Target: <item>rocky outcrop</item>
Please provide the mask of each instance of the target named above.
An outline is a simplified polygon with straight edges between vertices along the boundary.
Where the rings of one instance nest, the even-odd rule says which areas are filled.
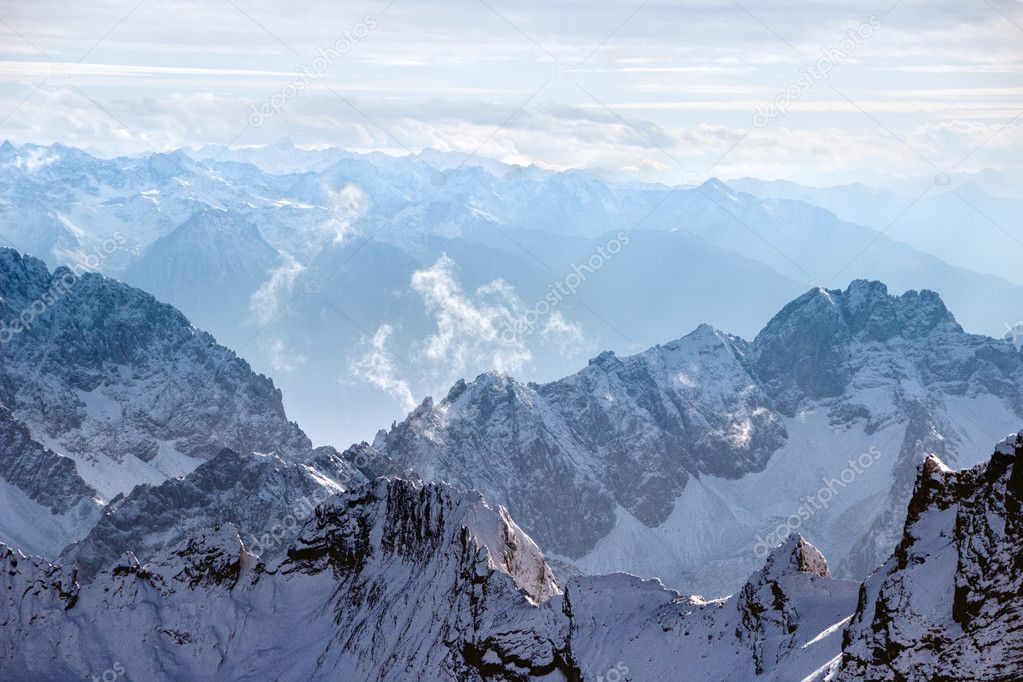
[[[129,553],[82,588],[61,568],[0,548],[0,565],[6,580],[19,583],[0,604],[5,646],[0,647],[0,678],[61,678],[85,675],[119,661],[131,677],[150,679],[243,679],[253,675],[292,679],[523,679],[550,674],[580,680],[565,648],[563,616],[546,605],[562,591],[535,544],[511,520],[503,509],[490,507],[478,494],[459,492],[448,487],[384,479],[332,498],[320,505],[284,558],[258,563],[229,524],[201,533],[141,563]]]
[[[8,338],[0,348],[4,368],[0,380],[0,400],[32,431],[46,437],[63,454],[81,461],[80,473],[89,481],[89,460],[99,460],[96,488],[105,494],[129,491],[141,479],[115,476],[118,468],[130,470],[129,458],[146,465],[173,458],[195,461],[193,467],[228,446],[242,452],[275,451],[282,455],[306,453],[312,446],[299,428],[285,417],[280,393],[268,378],[252,373],[247,364],[206,334],[193,328],[178,311],[141,291],[92,273],[78,275],[63,267],[50,274],[40,262],[4,248],[0,252],[0,295],[5,299],[0,313]]]
[[[936,457],[930,457],[920,465],[916,487],[909,505],[904,534],[893,556],[862,585],[856,614],[846,632],[841,672],[845,679],[901,680],[914,678],[992,680],[1017,679],[1023,671],[1023,501],[1023,432],[1003,441],[988,462],[966,470],[952,471]]]
[[[113,500],[89,534],[63,551],[61,561],[79,567],[79,581],[89,581],[101,570],[129,551],[143,561],[209,527],[230,523],[245,540],[250,551],[266,560],[282,555],[319,504],[332,495],[365,482],[365,478],[330,449],[326,447],[313,458],[316,465],[289,461],[275,455],[254,453],[243,455],[226,449],[185,477],[168,480],[157,486],[139,486],[127,497]]]
[[[785,430],[770,408],[770,400],[757,386],[749,364],[745,342],[704,326],[685,338],[626,359],[604,352],[579,374],[547,385],[523,384],[504,374],[487,373],[470,383],[458,382],[442,402],[426,401],[403,422],[378,436],[372,447],[430,480],[448,480],[480,491],[505,503],[547,550],[574,558],[582,555],[614,527],[616,506],[623,508],[647,525],[655,526],[665,520],[690,476],[713,475],[732,478],[762,468],[772,452],[784,442]]]

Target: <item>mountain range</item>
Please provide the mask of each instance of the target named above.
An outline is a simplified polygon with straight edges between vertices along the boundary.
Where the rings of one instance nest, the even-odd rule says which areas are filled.
[[[988,461],[955,473],[934,456],[921,463],[901,540],[894,554],[862,585],[832,578],[823,555],[797,534],[784,539],[732,597],[708,601],[623,574],[558,580],[539,549],[502,508],[445,485],[383,479],[327,499],[304,525],[284,557],[267,563],[250,553],[231,524],[209,529],[141,564],[129,554],[86,586],[78,584],[74,571],[0,546],[0,616],[5,636],[0,642],[0,675],[6,678],[78,679],[113,671],[131,678],[229,680],[271,676],[279,679],[480,680],[672,679],[678,675],[726,680],[935,679],[1011,679],[1023,666],[1019,515],[1023,494],[1023,432],[1002,442]]]
[[[797,530],[833,558],[836,575],[861,581],[897,544],[917,462],[932,452],[959,466],[974,465],[973,454],[1023,419],[1023,355],[1010,342],[966,333],[934,292],[892,294],[879,282],[856,281],[846,291],[815,289],[790,302],[750,342],[703,324],[687,336],[630,357],[604,351],[578,373],[547,384],[523,383],[499,371],[456,383],[442,400],[426,399],[401,422],[342,453],[329,446],[317,448],[285,414],[280,390],[170,307],[124,284],[85,272],[0,350],[3,354],[5,438],[15,445],[0,475],[11,501],[0,528],[3,541],[46,557],[77,564],[86,580],[129,550],[142,560],[205,527],[231,522],[255,545],[273,518],[308,515],[317,500],[385,474],[451,483],[504,504],[564,574],[624,571],[700,594],[732,593],[761,561],[767,548]],[[1,250],[0,289],[8,328],[70,272]],[[283,551],[297,523],[268,545],[269,554]]]
[[[125,679],[636,680],[670,679],[789,680],[1016,679],[1023,670],[1020,521],[1023,492],[1023,355],[1017,334],[1023,288],[1013,270],[980,257],[992,248],[1009,255],[1020,202],[1006,178],[981,173],[822,189],[751,178],[668,188],[595,172],[526,168],[431,151],[405,157],[297,148],[286,141],[266,148],[205,148],[104,159],[72,147],[0,144],[0,242],[0,300],[0,679]],[[999,227],[971,245],[953,226],[968,219],[962,205]],[[902,214],[895,210],[922,183],[926,188]]]
[[[1001,337],[1022,315],[1023,288],[1001,268],[983,268],[978,258],[955,260],[950,253],[968,253],[958,242],[943,250],[916,239],[892,240],[896,228],[844,209],[821,193],[785,194],[769,183],[726,184],[714,179],[692,188],[605,180],[598,173],[527,168],[430,152],[404,157],[296,148],[286,143],[245,151],[210,148],[104,159],[68,146],[0,145],[0,236],[6,244],[55,266],[84,266],[143,288],[240,353],[284,390],[286,405],[317,445],[368,438],[380,425],[401,417],[424,396],[442,392],[459,378],[498,368],[537,382],[565,376],[602,349],[631,354],[706,322],[750,338],[787,302],[811,286],[844,288],[857,278],[885,281],[893,290],[930,289],[940,294],[968,330]],[[1010,198],[970,194],[965,184],[952,186],[1000,224],[1015,230]],[[451,324],[473,332],[459,349],[441,345]],[[863,192],[844,204],[876,204]],[[611,259],[598,255],[613,242],[618,251]],[[895,207],[905,194],[901,190],[885,203]],[[687,292],[682,303],[664,291]],[[930,214],[959,216],[940,206]]]
[[[785,181],[764,181],[751,178],[732,180],[727,183],[733,189],[769,199],[802,201],[825,209],[845,221],[875,228],[893,239],[910,245],[956,266],[997,276],[1017,284],[1023,283],[1023,277],[1013,265],[1013,255],[1023,255],[1023,198],[1018,189],[1018,180],[992,171],[971,174],[943,174],[879,186],[859,183],[832,187],[808,187]]]
[[[932,452],[960,465],[974,465],[974,452],[1023,419],[1023,356],[1010,342],[966,333],[934,292],[924,291],[892,296],[880,282],[855,281],[845,291],[814,289],[786,305],[751,342],[704,325],[685,337],[627,358],[604,352],[579,373],[547,384],[523,383],[505,374],[489,372],[470,382],[458,382],[442,400],[427,399],[405,419],[365,446],[430,480],[443,480],[475,489],[507,507],[547,553],[590,574],[623,570],[703,593],[720,594],[736,589],[760,559],[756,551],[765,536],[779,540],[796,528],[832,557],[841,576],[861,579],[895,549],[917,462]]]

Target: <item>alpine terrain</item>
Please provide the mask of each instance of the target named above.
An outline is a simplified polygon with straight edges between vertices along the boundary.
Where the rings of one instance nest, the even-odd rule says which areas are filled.
[[[832,558],[840,576],[862,579],[897,546],[918,461],[933,452],[958,465],[973,465],[982,447],[1023,420],[1023,356],[1011,342],[965,333],[936,293],[925,291],[892,296],[881,282],[854,281],[845,291],[814,289],[786,305],[751,342],[704,325],[683,338],[626,358],[605,351],[577,374],[548,384],[523,383],[494,371],[455,385],[441,401],[427,400],[367,447],[430,480],[444,480],[477,490],[506,506],[549,555],[587,573],[625,571],[705,594],[725,594],[738,588],[769,547],[798,529]]]
[[[932,456],[920,465],[902,538],[894,555],[864,585],[832,578],[822,553],[795,533],[775,548],[735,595],[710,601],[623,574],[558,580],[538,548],[502,508],[448,486],[384,478],[325,500],[282,557],[266,563],[248,551],[231,524],[208,529],[141,564],[130,553],[87,585],[78,584],[75,571],[1,546],[0,675],[7,679],[80,679],[117,666],[134,679],[238,680],[270,676],[278,679],[487,680],[676,679],[682,664],[689,679],[753,680],[906,679],[922,674],[933,679],[1009,679],[1023,669],[1020,615],[1019,517],[1023,494],[1023,432],[1003,441],[989,461],[957,473]]]
[[[120,519],[134,507],[136,498],[152,495],[147,485],[194,491],[211,467],[236,468],[209,485],[228,486],[244,468],[250,471],[269,459],[275,462],[273,477],[299,476],[305,488],[286,488],[288,495],[266,495],[284,508],[316,486],[337,492],[342,482],[361,482],[365,478],[335,455],[315,450],[301,429],[285,417],[280,392],[266,376],[254,374],[243,360],[189,323],[181,313],[144,292],[93,273],[60,268],[51,273],[41,261],[0,248],[0,442],[5,446],[0,464],[0,538],[21,549],[53,559],[69,544],[84,537],[110,511],[129,499]],[[201,518],[184,516],[184,492],[165,510],[159,530],[165,543],[171,527],[184,531]],[[245,486],[238,498],[255,502],[259,489]],[[205,463],[210,465],[194,478],[180,479]],[[224,449],[246,455],[223,456]],[[313,460],[324,463],[322,474]]]

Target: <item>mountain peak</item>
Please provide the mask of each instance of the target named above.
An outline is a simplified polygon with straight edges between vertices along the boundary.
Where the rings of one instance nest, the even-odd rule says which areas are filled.
[[[702,323],[691,332],[683,337],[683,340],[692,342],[695,341],[714,344],[719,343],[730,336],[726,333],[707,323]]]
[[[187,173],[198,166],[183,150],[178,149],[170,152],[154,152],[145,159],[145,165],[156,177],[165,179]]]
[[[898,335],[908,338],[923,336],[943,322],[954,324],[954,320],[938,294],[929,290],[909,291],[899,296],[891,296],[886,285],[879,281],[858,279],[851,282],[844,291],[819,287],[810,290],[788,304],[771,320],[758,337],[766,334],[786,332],[793,334],[809,332],[811,328],[825,325],[850,337],[856,336],[871,340],[884,341]]]
[[[840,295],[838,300],[852,335],[863,334],[874,340],[885,341],[901,332],[902,328],[899,311],[897,307],[898,299],[889,295],[887,287],[879,281],[855,280]]]
[[[699,192],[715,201],[727,200],[731,202],[740,202],[743,197],[750,198],[750,197],[736,190],[716,177],[712,177],[698,186],[695,191]]]
[[[622,365],[622,361],[618,357],[614,351],[604,351],[588,361],[588,366],[595,366],[607,370]]]
[[[830,572],[825,558],[821,552],[801,535],[793,532],[786,540],[771,551],[760,574],[769,579],[776,579],[784,575],[799,573],[810,573],[826,578],[830,577]]]
[[[960,338],[965,342],[966,336],[937,294],[929,290],[907,292],[900,296],[892,296],[884,284],[878,281],[854,280],[845,291],[814,288],[787,305],[766,325],[753,342],[754,354],[761,376],[776,386],[781,395],[783,404],[790,406],[802,397],[821,398],[839,395],[845,388],[853,370],[848,363],[856,349],[878,343],[885,344],[897,337],[916,345],[921,353],[933,345],[934,333],[944,334],[946,340]]]
[[[236,212],[203,204],[191,216],[172,232],[160,238],[168,242],[175,239],[187,238],[222,239],[228,238],[243,239],[255,249],[273,251],[260,236],[257,226]]]
[[[363,572],[370,565],[388,561],[389,557],[413,565],[460,558],[450,551],[457,546],[469,550],[490,569],[511,575],[516,586],[538,604],[562,591],[535,542],[519,528],[503,507],[492,508],[478,492],[460,490],[443,483],[425,483],[397,478],[379,478],[363,487],[331,497],[322,503],[288,552],[288,558],[281,568],[285,571],[317,572],[331,565],[337,570]]]
[[[699,187],[704,190],[710,190],[716,192],[725,192],[727,193],[732,191],[729,186],[716,177],[711,177],[703,182]]]
[[[888,297],[888,287],[883,283],[876,280],[859,279],[851,281],[843,295],[852,303],[862,300],[873,301],[882,298]]]
[[[845,633],[842,679],[909,679],[921,676],[931,679],[959,679],[966,669],[974,679],[1016,679],[1023,659],[1023,539],[1020,529],[1020,511],[1023,506],[1023,431],[1002,440],[989,460],[969,469],[951,470],[934,455],[923,460],[901,540],[893,556],[863,583],[858,609]]]
[[[163,590],[172,589],[173,582],[185,583],[191,589],[224,585],[233,586],[240,576],[244,557],[250,556],[245,552],[237,527],[230,523],[201,530],[195,535],[184,539],[177,545],[144,564],[140,563],[133,553],[127,553],[110,571],[111,576],[133,575],[149,581],[157,588]]]

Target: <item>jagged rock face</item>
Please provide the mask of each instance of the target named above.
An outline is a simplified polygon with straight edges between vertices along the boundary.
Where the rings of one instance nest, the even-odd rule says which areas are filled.
[[[441,403],[425,402],[401,424],[377,437],[372,447],[426,478],[456,482],[503,501],[548,550],[572,557],[581,556],[612,528],[618,506],[652,527],[663,521],[672,510],[672,503],[692,475],[711,474],[730,478],[761,469],[772,451],[783,442],[785,433],[750,374],[743,341],[703,326],[679,341],[624,360],[605,352],[577,375],[547,385],[524,385],[504,375],[487,373],[470,384],[458,383]]]
[[[803,605],[793,601],[810,593],[822,584],[831,585],[822,581],[831,577],[825,560],[818,550],[799,536],[793,535],[769,555],[763,571],[752,576],[736,597],[736,603],[742,628],[737,630],[737,636],[745,639],[751,646],[755,671],[759,675],[778,666],[784,656],[799,645],[799,628],[806,615],[799,613]],[[843,583],[846,598],[855,589],[851,583]]]
[[[358,661],[353,670],[386,680],[414,677],[462,679],[523,679],[557,670],[569,673],[558,628],[536,607],[562,591],[534,542],[518,528],[503,509],[491,509],[477,493],[457,493],[443,486],[380,480],[345,497],[334,498],[319,509],[278,569],[282,575],[334,573],[348,596],[335,605],[344,621],[337,635],[350,647],[345,656]],[[381,640],[398,649],[385,661],[378,651]]]
[[[863,584],[857,612],[845,635],[841,674],[846,679],[900,680],[918,678],[996,680],[1019,678],[1023,666],[1023,513],[1023,432],[1002,442],[989,462],[963,471],[951,471],[935,456],[923,462],[908,512],[904,535],[893,556]]]
[[[1023,510],[1023,431],[1000,445],[988,464],[954,473],[933,457],[924,462],[909,509],[904,538],[890,560],[863,585],[833,579],[822,554],[798,534],[775,547],[735,596],[709,601],[627,575],[573,577],[562,590],[537,547],[501,508],[490,507],[480,496],[443,485],[381,479],[324,501],[282,558],[265,564],[248,552],[233,525],[226,524],[199,533],[143,563],[129,553],[87,585],[78,585],[75,572],[0,546],[0,679],[81,679],[119,664],[131,678],[160,680],[325,679],[515,680],[663,679],[768,680],[1016,679],[1023,666],[1023,577],[1020,521]]]
[[[838,395],[856,387],[858,377],[869,371],[875,376],[913,378],[928,388],[938,388],[950,395],[975,395],[981,391],[1003,399],[1018,412],[1023,406],[1023,386],[1020,381],[1022,359],[1012,346],[988,337],[966,334],[934,291],[912,291],[892,297],[881,282],[853,281],[846,291],[820,289],[810,292],[783,309],[756,338],[752,347],[758,372],[783,407],[794,408],[808,398]],[[825,352],[838,358],[826,379],[815,379],[813,359]],[[814,348],[814,329],[831,328],[832,339]],[[800,344],[812,344],[807,348],[800,348]],[[884,361],[894,366],[884,368]]]
[[[927,291],[891,296],[880,282],[854,281],[846,291],[814,290],[787,305],[751,343],[704,326],[679,340],[624,359],[604,352],[578,374],[544,385],[524,384],[493,372],[455,385],[442,401],[427,400],[398,425],[378,435],[370,449],[429,480],[445,480],[478,490],[508,508],[545,550],[589,573],[622,570],[713,594],[733,592],[761,559],[752,550],[761,535],[773,534],[777,543],[789,533],[774,533],[800,510],[801,500],[837,478],[865,452],[872,468],[844,481],[833,505],[815,509],[800,529],[833,557],[837,575],[860,579],[886,559],[898,541],[918,461],[933,451],[961,465],[977,462],[976,454],[1023,418],[1023,357],[1010,343],[965,333],[936,295]]]
[[[246,363],[215,343],[212,337],[191,327],[181,313],[138,290],[94,274],[77,277],[65,268],[49,274],[40,262],[6,249],[0,251],[0,293],[5,299],[2,319],[10,327],[21,313],[53,291],[53,301],[0,348],[4,362],[0,400],[31,429],[59,446],[58,451],[81,460],[104,457],[120,465],[130,456],[146,464],[166,455],[168,446],[181,457],[203,461],[228,446],[240,451],[271,451],[287,454],[307,452],[311,444],[298,427],[285,418],[279,392],[267,378],[253,374]],[[135,482],[110,484],[114,492],[127,492]]]
[[[296,540],[282,570],[320,571],[326,568],[364,570],[370,564],[390,561],[395,557],[408,562],[428,561],[452,545],[463,545],[470,539],[477,545],[471,551],[488,548],[489,567],[511,575],[517,587],[539,604],[562,591],[536,545],[514,522],[503,507],[491,508],[479,493],[456,493],[447,487],[395,479],[380,479],[345,497],[335,498],[316,509],[315,518]],[[383,550],[383,556],[372,556],[374,552]],[[472,537],[462,537],[471,528]]]
[[[249,553],[231,523],[203,531],[142,563],[129,553],[87,585],[78,585],[72,572],[0,547],[0,624],[0,679],[74,679],[106,670],[116,661],[132,679],[175,680],[307,679],[572,681],[596,679],[674,679],[682,660],[693,677],[738,681],[751,679],[784,680],[808,676],[839,653],[837,627],[854,607],[856,585],[828,578],[824,559],[798,536],[777,548],[740,596],[709,602],[625,575],[573,578],[564,594],[536,545],[501,508],[490,507],[481,496],[441,485],[382,479],[324,501],[283,558],[265,564]]]
[[[27,671],[31,670],[34,658],[48,659],[52,651],[49,647],[60,639],[59,628],[66,623],[65,613],[77,605],[79,590],[73,569],[53,565],[39,557],[29,556],[0,543],[0,677],[7,679],[32,679]],[[50,668],[45,675],[45,679],[70,679],[70,675]]]
[[[235,525],[251,551],[266,561],[283,554],[318,505],[332,495],[365,482],[365,478],[326,447],[311,459],[316,465],[287,461],[275,455],[254,454],[242,455],[226,449],[184,478],[168,480],[158,486],[139,486],[126,498],[114,500],[86,537],[63,550],[60,560],[78,567],[80,580],[85,581],[129,551],[141,560],[147,560],[165,548],[183,541],[204,528],[229,523]]]
[[[20,425],[4,431],[13,440],[3,462],[0,484],[7,484],[49,508],[54,518],[36,525],[31,538],[19,528],[3,528],[1,537],[28,539],[27,548],[53,557],[69,540],[81,537],[86,509],[94,497],[106,501],[140,483],[156,483],[185,474],[227,446],[241,452],[275,452],[284,457],[303,457],[312,447],[307,437],[284,414],[280,393],[268,378],[255,374],[232,352],[216,345],[214,338],[193,328],[179,312],[138,290],[94,274],[78,276],[66,268],[50,273],[42,262],[0,248],[0,408]],[[54,474],[53,479],[29,481],[24,473],[44,469]],[[81,507],[74,523],[58,517],[77,505]],[[63,502],[45,502],[59,492]],[[25,432],[38,445],[28,447]],[[53,452],[42,456],[41,445]]]
[[[78,475],[74,461],[54,452],[34,439],[26,426],[12,416],[6,408],[0,405],[0,541],[29,551],[55,556],[60,547],[84,535],[99,519],[104,505],[97,492]]]
[[[204,533],[140,565],[130,555],[85,586],[52,579],[62,571],[38,560],[23,569],[29,576],[16,579],[20,590],[0,605],[13,628],[5,627],[6,648],[0,648],[0,677],[80,677],[118,660],[133,679],[247,679],[270,676],[280,679],[405,679],[524,680],[549,674],[555,679],[580,679],[566,655],[563,616],[545,605],[561,591],[535,544],[501,510],[489,507],[478,494],[463,493],[441,486],[382,480],[324,502],[283,560],[258,565],[239,540],[237,529],[227,525]],[[11,552],[0,547],[0,564],[6,581]],[[20,613],[33,614],[32,622],[21,623]]]
[[[965,334],[938,296],[932,292],[910,292],[898,297],[890,296],[884,283],[859,280],[851,283],[846,291],[818,289],[811,291],[789,304],[765,326],[753,343],[753,353],[757,370],[781,406],[794,409],[805,399],[835,397],[843,394],[865,357],[860,347],[893,342],[901,344],[927,338],[959,340]],[[912,360],[925,364],[929,372],[936,372],[945,362],[938,356],[916,350]],[[963,377],[950,363],[943,368],[950,371],[950,378]]]
[[[58,455],[33,439],[27,427],[13,417],[7,409],[0,405],[0,450],[4,455],[0,462],[0,475],[4,480],[23,491],[34,501],[47,508],[54,514],[64,514],[81,500],[96,498],[98,494],[78,476],[73,460]]]

